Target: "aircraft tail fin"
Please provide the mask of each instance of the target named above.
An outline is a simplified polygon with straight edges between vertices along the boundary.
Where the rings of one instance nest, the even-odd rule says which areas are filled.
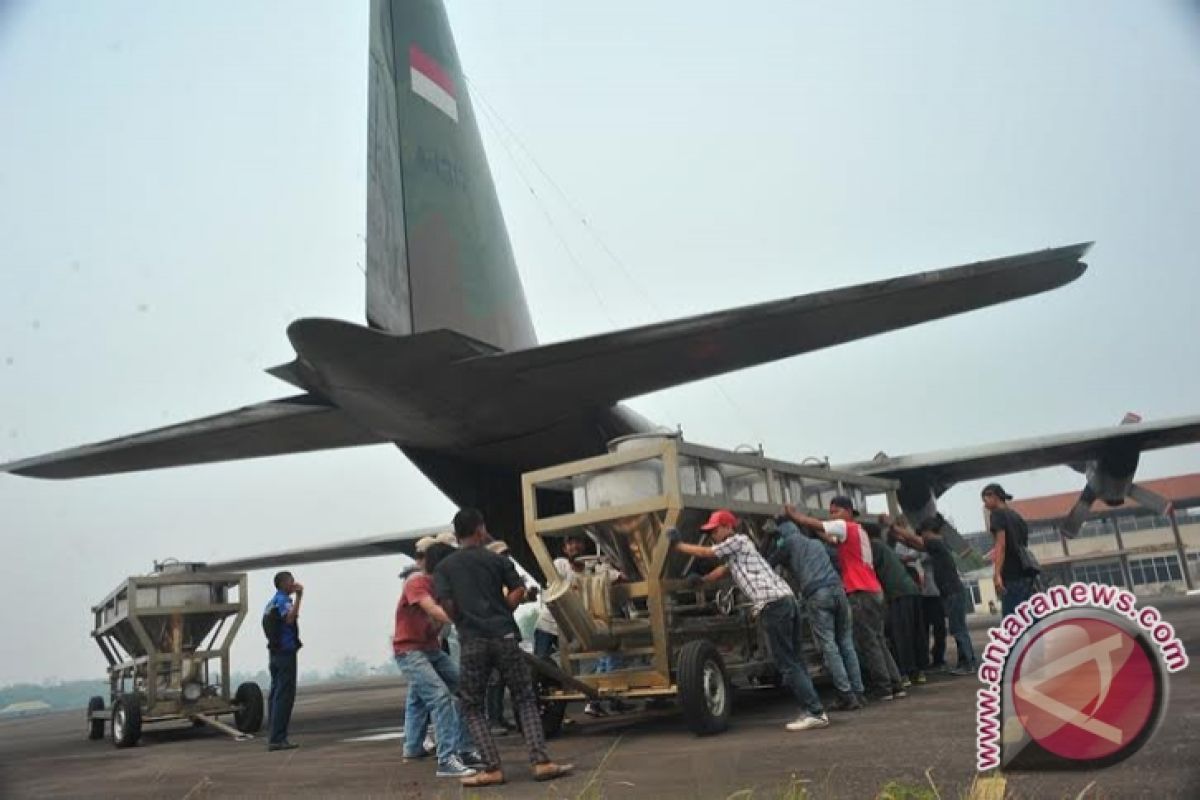
[[[474,113],[442,0],[371,0],[368,158],[367,319],[372,326],[397,335],[448,329],[507,351],[536,345],[533,328]]]

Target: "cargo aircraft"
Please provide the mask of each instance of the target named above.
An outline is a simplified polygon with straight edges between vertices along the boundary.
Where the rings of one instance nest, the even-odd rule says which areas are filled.
[[[183,423],[4,464],[2,471],[39,478],[75,478],[392,442],[455,504],[479,506],[525,564],[536,569],[521,532],[520,475],[524,471],[604,452],[609,440],[655,427],[620,401],[701,379],[1055,289],[1083,275],[1088,244],[1074,244],[543,345],[538,344],[442,0],[372,0],[370,11],[366,325],[318,317],[298,319],[286,329],[297,358],[269,371],[299,393]],[[862,472],[900,478],[902,506],[916,520],[934,511],[937,497],[957,480],[1057,463],[1094,462],[1088,487],[1105,501],[1124,495],[1140,451],[1200,439],[1200,417],[857,465]],[[405,550],[421,530],[223,564],[243,568],[381,554]]]

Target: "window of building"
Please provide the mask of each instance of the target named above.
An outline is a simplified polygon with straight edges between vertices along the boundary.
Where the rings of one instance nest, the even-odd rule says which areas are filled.
[[[1178,557],[1174,555],[1168,555],[1135,560],[1130,562],[1131,579],[1135,585],[1158,584],[1183,580]]]
[[[1125,587],[1125,582],[1118,562],[1113,561],[1073,565],[1073,569],[1075,580],[1087,583],[1096,583],[1120,587]]]

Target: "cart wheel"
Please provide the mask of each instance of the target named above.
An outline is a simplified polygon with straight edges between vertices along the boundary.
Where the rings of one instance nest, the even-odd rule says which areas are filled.
[[[548,738],[555,738],[561,735],[567,706],[566,701],[544,701],[539,703],[544,734]]]
[[[716,734],[727,729],[732,704],[732,690],[722,658],[714,645],[707,641],[699,640],[689,642],[680,650],[677,668],[677,681],[681,706],[685,720],[691,730],[698,735]]]
[[[259,686],[253,682],[247,682],[239,685],[235,693],[234,700],[236,707],[234,714],[234,719],[237,729],[244,733],[256,733],[261,729],[264,718],[264,701],[263,694]]]
[[[113,705],[111,723],[111,737],[115,746],[119,748],[126,748],[136,745],[141,736],[142,720],[140,702],[136,695],[126,694],[118,698]]]
[[[105,722],[103,718],[95,718],[94,713],[98,711],[103,711],[105,706],[103,698],[98,696],[94,696],[89,699],[87,710],[87,724],[88,738],[91,740],[98,740],[104,737]]]

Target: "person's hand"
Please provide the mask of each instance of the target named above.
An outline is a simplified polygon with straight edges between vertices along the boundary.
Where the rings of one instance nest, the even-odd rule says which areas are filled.
[[[785,513],[790,517],[796,514],[796,508],[793,504],[785,504],[784,509]]]
[[[1004,591],[1004,586],[1002,577],[997,573],[994,577],[993,581],[995,589],[998,595],[1003,595]]]
[[[890,516],[890,515],[886,513],[879,514],[879,523],[881,527],[889,527],[893,525],[893,521]]]
[[[297,595],[302,595],[304,591],[304,587],[301,583],[297,582],[293,582],[292,589],[293,593]]]
[[[705,583],[703,576],[693,572],[688,574],[686,578],[687,585],[691,588],[696,589],[700,588]]]
[[[681,542],[683,538],[682,534],[676,527],[671,527],[666,532],[667,537],[672,546]]]

